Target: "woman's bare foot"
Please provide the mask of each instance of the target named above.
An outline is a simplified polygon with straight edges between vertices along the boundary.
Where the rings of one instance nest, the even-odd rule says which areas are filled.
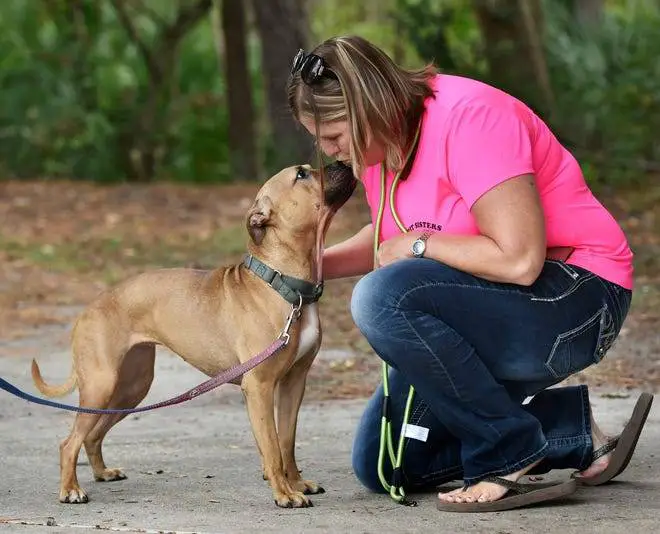
[[[610,452],[596,459],[588,468],[581,472],[575,474],[574,477],[579,478],[588,478],[593,477],[603,472],[608,467],[612,453]],[[593,414],[590,409],[590,415],[592,434],[593,450],[595,451],[607,444],[610,439],[601,430],[597,425],[594,419]]]
[[[448,502],[464,503],[483,502],[490,502],[495,501],[501,498],[507,493],[508,489],[500,485],[490,482],[480,482],[466,488],[461,488],[445,493],[439,493],[438,497],[441,501]],[[539,460],[517,472],[501,477],[501,478],[515,482],[527,472],[537,465],[541,460]]]

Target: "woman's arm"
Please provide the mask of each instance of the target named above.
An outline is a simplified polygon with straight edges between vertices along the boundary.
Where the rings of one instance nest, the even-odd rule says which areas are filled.
[[[491,281],[530,285],[535,281],[542,269],[546,256],[546,240],[543,214],[533,176],[523,175],[502,182],[485,193],[473,205],[472,212],[482,235],[453,235],[440,232],[432,234],[427,241],[425,257],[432,258],[452,267]],[[379,250],[379,264],[382,265],[412,254],[411,250],[412,242],[419,237],[420,233],[412,232],[384,243]]]
[[[450,266],[495,282],[508,282],[523,285],[530,285],[536,280],[542,269],[546,256],[546,243],[544,218],[533,176],[523,175],[505,181],[487,192],[475,202],[472,211],[482,236],[456,236],[441,234],[434,234],[428,239],[426,256],[436,259]]]
[[[330,247],[324,251],[323,262],[323,274],[325,280],[361,275],[365,274],[373,269],[373,240],[374,232],[372,224],[368,224],[353,236],[344,241]]]

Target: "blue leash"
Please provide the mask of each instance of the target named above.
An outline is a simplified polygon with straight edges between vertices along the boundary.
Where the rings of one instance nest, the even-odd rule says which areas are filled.
[[[135,409],[110,409],[106,410],[83,408],[52,401],[38,397],[25,392],[0,377],[0,389],[4,390],[22,399],[38,404],[55,408],[83,413],[99,414],[114,413],[128,413],[140,411],[145,411],[151,407],[147,406]]]

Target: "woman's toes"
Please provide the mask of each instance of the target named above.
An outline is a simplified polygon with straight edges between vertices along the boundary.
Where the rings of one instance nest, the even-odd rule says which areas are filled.
[[[608,467],[609,461],[609,455],[605,456],[607,457],[600,458],[591,464],[588,468],[581,472],[576,475],[577,477],[590,478],[600,474]]]
[[[439,493],[438,498],[445,502],[464,503],[485,502],[489,502],[497,500],[503,497],[506,493],[507,489],[495,484],[487,482],[480,482],[466,489],[459,489],[446,493]]]
[[[463,493],[463,488],[459,488],[445,493],[439,493],[438,495],[440,499],[445,500],[448,502],[458,502],[454,500],[456,499],[455,498]]]

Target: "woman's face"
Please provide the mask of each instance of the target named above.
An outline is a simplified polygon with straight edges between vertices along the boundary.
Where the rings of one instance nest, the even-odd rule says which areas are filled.
[[[349,121],[343,120],[328,122],[319,124],[319,139],[317,139],[320,148],[326,156],[336,159],[350,165],[352,158],[350,143]],[[366,167],[380,163],[385,157],[384,150],[369,137],[366,153],[364,157]],[[301,123],[313,137],[316,135],[316,127],[313,118],[306,116],[301,118]]]

